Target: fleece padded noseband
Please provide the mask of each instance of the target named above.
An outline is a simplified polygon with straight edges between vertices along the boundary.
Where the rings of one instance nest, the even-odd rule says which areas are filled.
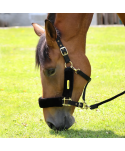
[[[72,68],[68,67],[66,69],[65,67],[64,75],[65,73],[64,78],[64,87],[62,96],[67,98],[71,98],[73,89],[74,76],[74,72]]]

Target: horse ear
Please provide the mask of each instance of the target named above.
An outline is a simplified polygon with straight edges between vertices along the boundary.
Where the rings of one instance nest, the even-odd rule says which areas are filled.
[[[45,32],[44,28],[41,28],[43,27],[38,24],[34,23],[32,23],[32,25],[36,34],[39,36],[41,36],[44,32],[45,34]]]
[[[45,20],[45,26],[46,34],[46,38],[49,40],[51,37],[51,40],[55,41],[57,37],[57,35],[56,30],[52,23],[48,20]]]

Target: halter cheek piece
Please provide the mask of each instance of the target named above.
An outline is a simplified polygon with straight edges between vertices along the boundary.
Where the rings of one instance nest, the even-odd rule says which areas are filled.
[[[125,91],[111,98],[96,104],[89,106],[87,105],[85,101],[85,97],[86,89],[88,84],[91,80],[91,78],[84,73],[79,69],[76,69],[74,68],[72,63],[69,58],[67,49],[63,45],[61,41],[59,36],[58,35],[56,41],[60,49],[61,53],[64,58],[65,62],[64,77],[64,87],[62,97],[46,98],[44,98],[40,97],[38,101],[41,108],[55,107],[72,106],[79,107],[83,109],[87,109],[88,108],[93,109],[98,108],[98,106],[103,104],[116,98],[119,96],[123,95],[125,92]],[[84,78],[87,82],[86,87],[85,85],[83,93],[82,95],[83,103],[81,102],[76,102],[71,99],[72,95],[73,88],[74,76],[74,72]],[[70,67],[66,67],[67,63],[70,63],[71,65]]]

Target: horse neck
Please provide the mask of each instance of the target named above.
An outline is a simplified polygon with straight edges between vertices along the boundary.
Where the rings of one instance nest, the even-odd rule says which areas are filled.
[[[61,39],[62,42],[65,47],[67,48],[68,52],[73,53],[77,51],[78,52],[79,51],[80,53],[80,51],[84,53],[85,53],[86,39],[86,35],[84,34],[85,35],[80,36],[82,35],[79,35],[72,37],[67,40],[66,40],[62,38]]]
[[[92,18],[92,14],[87,14],[75,13],[77,14],[71,13],[57,13],[56,15],[54,24],[56,28],[60,31],[61,34],[61,38],[62,42],[66,48],[67,48],[69,52],[73,51],[83,51],[85,54],[86,38],[86,34],[90,24]]]

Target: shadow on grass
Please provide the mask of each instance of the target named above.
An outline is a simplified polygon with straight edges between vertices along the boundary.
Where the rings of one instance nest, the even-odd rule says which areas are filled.
[[[61,137],[59,136],[66,138],[125,138],[125,136],[116,135],[113,131],[107,130],[94,131],[88,130],[84,130],[82,129],[78,130],[68,129],[70,130],[61,131],[57,131],[59,132],[52,130],[50,130],[50,134],[52,135],[56,135],[56,137]]]

